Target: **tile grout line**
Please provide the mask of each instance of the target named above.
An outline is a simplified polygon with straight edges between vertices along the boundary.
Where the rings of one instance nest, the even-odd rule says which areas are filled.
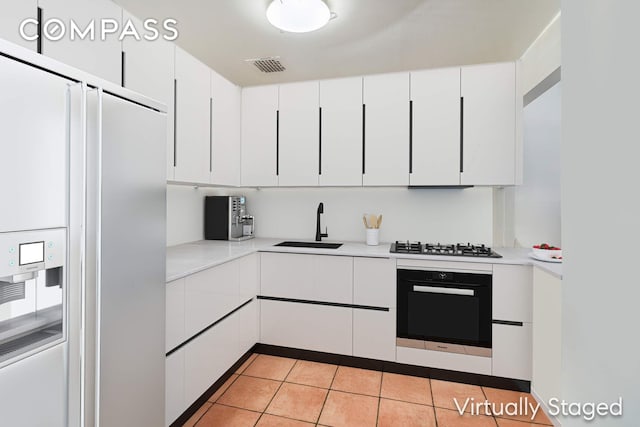
[[[382,387],[384,379],[384,372],[381,373],[381,378],[378,398],[378,402],[376,416],[376,426],[378,426],[379,422],[380,409],[382,396]]]
[[[203,412],[201,416],[197,419],[193,425],[195,427],[197,427],[197,425],[199,422],[209,410],[213,407],[213,403],[212,403],[208,401],[206,402],[202,406],[209,404],[209,408],[207,408],[207,410]],[[186,425],[186,422],[185,424],[182,425]],[[188,419],[187,422],[189,421]]]
[[[324,408],[328,399],[329,394],[331,390],[331,386],[332,386],[340,366],[338,365],[334,365],[332,366],[336,366],[332,379],[327,390],[327,394],[326,395],[320,411],[316,425],[319,424],[319,421],[324,410]]]
[[[293,369],[293,368],[297,363],[300,359],[292,359],[290,360],[294,360],[294,362],[280,383],[277,389],[265,407],[265,408],[262,412],[263,416],[265,414],[270,405],[273,401],[275,397],[278,393],[282,386],[285,382],[286,379]],[[261,416],[258,418],[262,418],[262,414]]]
[[[434,397],[432,379],[428,377],[429,385],[429,389],[433,411],[434,419],[435,423],[435,427],[438,427],[437,411],[436,410],[435,401]]]

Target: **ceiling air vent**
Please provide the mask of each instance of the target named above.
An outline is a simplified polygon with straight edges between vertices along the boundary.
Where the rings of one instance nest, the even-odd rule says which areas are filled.
[[[282,64],[279,59],[279,57],[264,57],[266,58],[248,59],[244,61],[253,63],[259,70],[265,73],[281,72],[287,70]]]

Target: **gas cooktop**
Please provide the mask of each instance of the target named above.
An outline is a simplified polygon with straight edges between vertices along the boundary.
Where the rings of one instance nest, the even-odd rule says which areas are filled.
[[[455,244],[444,244],[422,243],[418,241],[397,241],[391,244],[390,253],[402,253],[409,254],[432,255],[477,257],[498,258],[503,257],[495,252],[489,247],[482,245],[463,244],[459,243]]]

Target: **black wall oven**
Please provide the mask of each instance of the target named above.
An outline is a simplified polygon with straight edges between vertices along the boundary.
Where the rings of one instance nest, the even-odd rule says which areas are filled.
[[[466,354],[478,356],[491,357],[492,337],[492,275],[486,272],[467,272],[397,269],[397,346]]]

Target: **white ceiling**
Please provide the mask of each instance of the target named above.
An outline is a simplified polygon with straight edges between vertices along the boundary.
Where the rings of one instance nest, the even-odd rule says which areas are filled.
[[[152,17],[162,19],[169,17],[177,19],[179,35],[177,44],[235,83],[244,86],[457,65],[514,60],[519,57],[560,10],[560,0],[326,0],[330,9],[339,16],[317,32],[302,34],[283,33],[268,24],[265,13],[269,0],[115,0],[123,7],[141,19]],[[245,59],[279,55],[287,70],[280,73],[262,73]]]

